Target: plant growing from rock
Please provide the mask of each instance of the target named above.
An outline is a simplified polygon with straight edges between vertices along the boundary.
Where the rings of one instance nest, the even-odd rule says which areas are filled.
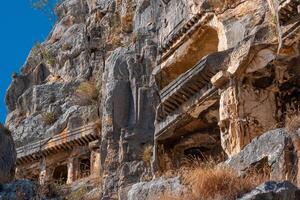
[[[118,47],[122,45],[122,41],[121,32],[122,34],[121,18],[119,14],[119,13],[116,12],[112,17],[111,23],[110,26],[111,27],[106,41],[108,41],[107,48],[109,50],[113,50]]]
[[[51,199],[53,198],[62,197],[66,196],[69,192],[67,191],[69,190],[67,186],[65,185],[63,185],[56,181],[52,180],[48,180],[45,184],[39,186],[38,189],[38,199],[51,198]]]
[[[46,113],[42,113],[42,117],[43,121],[46,125],[50,125],[54,124],[57,120],[58,117],[57,116],[54,112],[44,112]]]
[[[134,13],[134,9],[132,0],[128,0],[126,6],[126,13],[122,16],[121,21],[121,23],[122,31],[126,33],[131,33],[133,29],[133,23]]]
[[[50,21],[54,21],[56,17],[55,14],[54,10],[57,4],[63,1],[61,0],[29,0],[32,7],[32,8],[40,11],[45,15],[47,16]]]
[[[48,64],[52,66],[55,64],[55,59],[51,52],[47,49],[44,49],[42,53],[42,58],[45,59]]]
[[[159,194],[159,199],[168,200],[174,200],[186,198],[190,200],[213,200],[217,199],[228,200],[234,200],[253,189],[258,185],[268,180],[269,180],[269,170],[264,166],[260,169],[250,169],[246,176],[239,176],[235,171],[228,167],[223,165],[216,165],[215,161],[201,163],[198,160],[195,164],[194,168],[183,169],[179,170],[181,176],[183,180],[183,184],[187,186],[185,193],[180,196],[175,196],[168,191],[162,194]]]
[[[85,186],[81,186],[83,187],[80,187],[74,191],[73,191],[68,195],[67,199],[74,200],[80,200],[85,199],[84,197],[89,191],[87,187]]]
[[[99,92],[97,87],[95,83],[90,81],[85,81],[87,82],[82,82],[77,88],[75,91],[75,100],[77,104],[82,105],[97,105],[98,103]]]
[[[151,145],[147,145],[144,149],[142,157],[142,159],[144,163],[147,167],[150,167],[151,163],[151,159],[153,154],[153,147]]]
[[[35,54],[39,52],[41,50],[42,46],[40,42],[38,40],[34,45],[32,49],[32,52]]]

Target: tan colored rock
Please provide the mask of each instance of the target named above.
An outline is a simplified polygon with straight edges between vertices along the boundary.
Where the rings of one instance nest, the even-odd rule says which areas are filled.
[[[277,123],[276,120],[276,101],[274,93],[270,91],[256,89],[252,86],[248,85],[243,85],[237,84],[237,86],[232,86],[228,88],[221,93],[220,104],[220,122],[219,122],[222,140],[222,146],[229,156],[237,153],[243,149],[245,145],[249,144],[253,139],[270,129],[275,127]]]
[[[222,87],[223,86],[228,82],[230,74],[226,71],[219,71],[216,75],[211,78],[211,82],[214,86],[218,87]]]

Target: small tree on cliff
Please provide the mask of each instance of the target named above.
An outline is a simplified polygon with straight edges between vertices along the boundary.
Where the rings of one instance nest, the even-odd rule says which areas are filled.
[[[47,16],[49,20],[54,21],[56,17],[55,13],[55,9],[56,5],[62,1],[63,0],[29,0],[32,7],[35,9],[40,11]]]

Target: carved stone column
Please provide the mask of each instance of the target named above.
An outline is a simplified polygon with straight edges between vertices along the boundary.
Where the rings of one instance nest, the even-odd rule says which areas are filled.
[[[68,159],[68,171],[67,184],[70,184],[76,180],[78,176],[78,172],[79,168],[78,170],[79,165],[78,160],[77,158],[72,157]]]
[[[44,185],[46,182],[48,178],[46,177],[49,176],[47,173],[46,159],[45,158],[41,158],[43,159],[40,161],[40,168],[39,179],[39,183],[40,185]]]
[[[101,171],[101,156],[100,151],[99,142],[97,139],[96,141],[89,143],[89,147],[91,152],[90,158],[91,162],[91,176],[94,177],[100,177]]]

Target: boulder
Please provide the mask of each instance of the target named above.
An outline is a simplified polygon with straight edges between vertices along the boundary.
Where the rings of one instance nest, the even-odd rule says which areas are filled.
[[[249,144],[239,153],[233,156],[224,163],[229,166],[242,175],[250,169],[256,168],[256,169],[262,166],[268,166],[270,169],[270,178],[273,180],[285,180],[287,177],[289,181],[295,178],[295,174],[297,165],[297,156],[295,152],[295,149],[291,135],[287,133],[284,129],[277,129],[268,132],[256,138]]]
[[[9,184],[0,185],[0,200],[29,200],[36,199],[37,193],[37,186],[32,182],[28,180],[18,180],[14,182]]]
[[[300,199],[300,190],[290,182],[286,181],[280,182],[270,181],[260,185],[253,190],[249,193],[238,199],[239,200],[296,200]]]
[[[9,130],[5,128],[1,123],[0,126],[0,184],[6,183],[11,181],[14,179],[16,163],[16,153],[12,136]]]

